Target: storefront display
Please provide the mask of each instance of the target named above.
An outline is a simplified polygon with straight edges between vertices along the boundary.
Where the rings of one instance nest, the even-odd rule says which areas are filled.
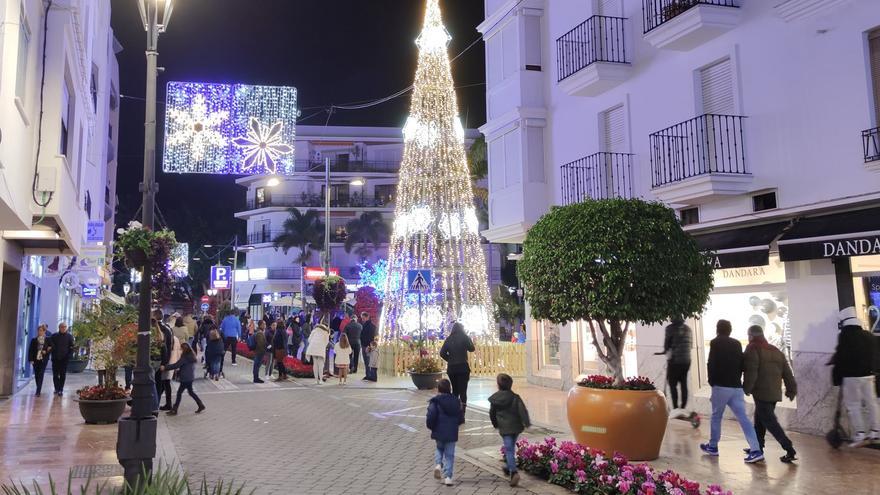
[[[589,324],[584,321],[580,321],[573,324],[573,330],[576,331],[581,345],[581,362],[580,375],[586,375],[598,373],[603,374],[607,373],[605,366],[600,359],[597,352],[591,332]],[[628,377],[638,376],[637,364],[638,360],[636,346],[636,325],[630,324],[628,330],[623,356],[623,363],[624,375]]]
[[[871,330],[877,332],[880,325],[880,256],[876,255],[854,257],[850,259],[853,276],[853,283],[855,295],[855,306],[862,321]]]
[[[560,366],[559,354],[560,348],[560,330],[559,326],[548,322],[540,322],[541,328],[540,334],[541,336],[541,366]]]

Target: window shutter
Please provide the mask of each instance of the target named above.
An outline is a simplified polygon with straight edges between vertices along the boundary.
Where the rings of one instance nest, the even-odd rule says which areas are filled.
[[[603,139],[604,152],[617,153],[626,153],[625,109],[623,105],[618,106],[603,112],[602,117],[604,134]]]
[[[598,0],[598,15],[614,17],[622,17],[620,10],[621,4],[621,0]]]
[[[734,95],[733,74],[730,59],[728,58],[704,68],[700,72],[703,113],[708,114],[731,115],[736,114]]]
[[[869,34],[870,67],[873,93],[874,107],[876,118],[875,125],[880,127],[880,30],[876,30]]]

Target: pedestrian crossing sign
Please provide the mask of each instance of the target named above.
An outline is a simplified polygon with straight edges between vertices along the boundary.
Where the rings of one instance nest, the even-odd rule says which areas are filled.
[[[422,270],[409,270],[408,273],[407,280],[408,292],[413,293],[421,293],[430,292],[432,285],[432,271],[428,269],[424,269]]]

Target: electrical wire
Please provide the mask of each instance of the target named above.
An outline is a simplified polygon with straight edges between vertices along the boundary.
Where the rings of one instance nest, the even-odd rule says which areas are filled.
[[[39,207],[44,208],[51,202],[55,192],[48,192],[48,197],[43,192],[43,202],[39,201],[36,196],[39,171],[39,162],[42,146],[42,125],[44,113],[44,100],[46,77],[47,43],[49,12],[53,4],[53,0],[49,0],[44,15],[42,58],[39,109],[39,115],[37,125],[37,148],[35,156],[34,171],[32,186],[32,199]]]

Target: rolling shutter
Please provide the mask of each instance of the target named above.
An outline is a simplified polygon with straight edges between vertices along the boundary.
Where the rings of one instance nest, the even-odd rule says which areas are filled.
[[[875,30],[869,34],[869,42],[870,64],[871,77],[874,103],[874,109],[876,118],[875,125],[880,126],[880,30]]]
[[[703,114],[731,115],[735,114],[735,107],[733,77],[733,73],[730,59],[728,58],[706,67],[700,70]]]
[[[614,17],[622,17],[622,13],[620,11],[621,4],[621,0],[599,0],[598,5],[598,15]]]
[[[604,135],[602,141],[605,152],[616,153],[626,153],[626,138],[625,115],[625,109],[623,105],[618,106],[603,112],[602,117]]]

